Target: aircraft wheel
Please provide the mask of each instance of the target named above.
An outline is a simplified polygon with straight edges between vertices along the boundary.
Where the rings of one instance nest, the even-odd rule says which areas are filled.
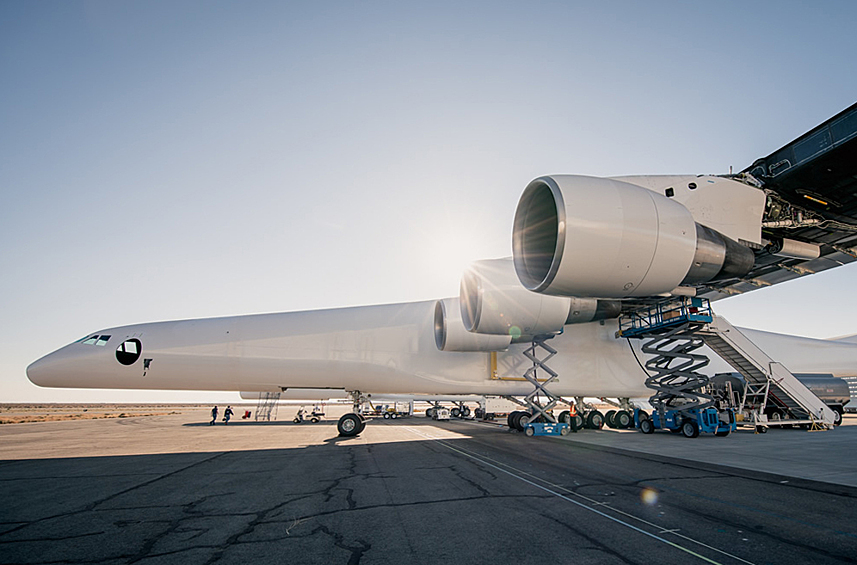
[[[696,422],[689,420],[685,420],[682,424],[681,428],[681,432],[685,437],[690,438],[696,438],[699,434],[699,428]]]
[[[654,432],[654,426],[650,418],[642,418],[639,423],[639,427],[640,431],[644,434],[650,434]]]
[[[340,418],[338,422],[337,427],[340,436],[347,437],[352,437],[358,435],[365,427],[365,423],[357,414],[351,413],[347,413]]]
[[[426,417],[428,418],[432,418],[434,413],[434,409],[433,408],[430,408],[426,409]]]
[[[450,412],[451,416],[457,418],[461,415],[461,412],[459,408],[455,407],[456,408],[452,408]]]
[[[573,429],[571,430],[576,432],[584,427],[584,422],[583,417],[579,414],[574,414],[570,419],[570,427]]]
[[[518,418],[516,426],[519,431],[524,431],[524,426],[529,423],[532,418],[531,414],[527,412],[520,412],[520,416]]]
[[[621,429],[627,429],[633,426],[633,419],[628,411],[624,410],[619,410],[621,411],[617,411],[613,419],[616,428]]]
[[[469,407],[465,406],[462,410],[462,414],[465,418],[470,416],[471,415],[471,411]]]
[[[534,428],[530,426],[524,428],[524,432],[528,437],[532,437],[534,434]]]
[[[604,417],[602,413],[598,410],[594,410],[587,414],[586,421],[587,426],[591,429],[601,429],[604,424]]]
[[[604,416],[604,420],[609,428],[616,428],[619,427],[615,424],[614,419],[616,412],[615,410],[609,410]]]
[[[570,424],[571,418],[570,411],[566,410],[559,413],[558,422],[568,424]]]
[[[508,427],[512,429],[516,429],[516,426],[515,421],[517,417],[517,415],[521,412],[517,411],[512,411],[507,417],[507,423]]]

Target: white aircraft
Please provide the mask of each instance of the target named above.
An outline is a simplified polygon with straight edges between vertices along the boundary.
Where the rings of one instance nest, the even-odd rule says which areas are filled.
[[[57,387],[244,391],[312,389],[348,392],[356,400],[362,394],[477,395],[524,396],[534,393],[534,379],[521,378],[534,364],[523,352],[545,343],[559,354],[537,370],[558,373],[547,392],[560,397],[641,397],[651,395],[639,341],[619,338],[620,320],[691,296],[712,301],[842,265],[857,260],[857,204],[853,163],[857,162],[857,104],[736,176],[662,176],[607,178],[560,175],[538,177],[526,187],[517,208],[513,229],[513,258],[478,261],[462,277],[460,297],[425,302],[140,324],[97,331],[34,362],[27,369],[28,378],[38,386]],[[796,372],[857,376],[857,345],[851,341],[816,340],[740,330],[775,361]],[[357,414],[346,414],[338,427],[343,436],[359,433],[365,424]]]

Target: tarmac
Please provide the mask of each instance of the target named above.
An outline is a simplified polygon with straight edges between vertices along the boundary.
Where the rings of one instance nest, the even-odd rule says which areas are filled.
[[[760,434],[748,429],[741,429],[723,438],[704,433],[692,440],[680,435],[660,431],[647,436],[635,430],[586,430],[566,436],[566,440],[603,450],[622,450],[646,455],[661,461],[672,460],[694,461],[715,468],[728,468],[732,473],[753,472],[756,477],[761,473],[770,475],[772,479],[783,480],[790,478],[857,488],[857,414],[845,414],[842,425],[830,431],[810,431],[799,429],[770,428],[767,433]]]
[[[235,421],[210,427],[205,409],[155,416],[0,425],[0,563],[177,563],[184,565],[223,563],[436,563],[697,563],[857,563],[857,478],[854,449],[857,417],[849,416],[843,426],[827,433],[777,429],[765,434],[738,432],[726,438],[586,430],[563,438],[527,437],[497,425],[466,421],[434,422],[424,417],[372,421],[358,438],[338,438],[334,413],[321,423],[292,424],[288,409],[281,409],[279,422]]]

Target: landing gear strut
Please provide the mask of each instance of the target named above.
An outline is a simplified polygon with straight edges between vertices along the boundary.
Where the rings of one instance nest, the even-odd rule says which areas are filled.
[[[340,436],[345,437],[352,437],[361,433],[365,428],[366,422],[361,413],[362,398],[359,391],[350,391],[349,394],[353,403],[353,412],[345,414],[338,420],[337,428]]]

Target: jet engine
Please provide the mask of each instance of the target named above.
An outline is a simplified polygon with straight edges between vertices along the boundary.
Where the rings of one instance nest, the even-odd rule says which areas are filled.
[[[436,345],[440,351],[479,352],[502,351],[506,350],[511,342],[511,335],[503,335],[478,334],[467,331],[462,322],[459,298],[450,298],[437,301],[435,308],[434,327]]]
[[[513,341],[529,340],[532,336],[559,332],[565,324],[582,323],[618,316],[620,309],[619,301],[608,301],[591,298],[576,298],[549,296],[532,292],[524,288],[518,278],[511,258],[476,261],[462,277],[460,289],[461,318],[465,329],[480,334],[490,334],[511,336]]]
[[[520,199],[514,220],[513,239],[514,266],[520,281],[526,289],[550,295],[613,298],[649,296],[667,293],[680,286],[743,276],[753,267],[755,256],[751,250],[714,230],[696,223],[690,211],[678,202],[656,192],[618,180],[581,176],[564,175],[537,178],[528,185]]]

